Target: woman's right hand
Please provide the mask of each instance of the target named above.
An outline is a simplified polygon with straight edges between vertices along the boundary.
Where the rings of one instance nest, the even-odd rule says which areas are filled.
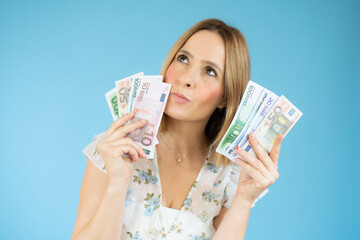
[[[139,161],[139,157],[145,158],[147,157],[141,147],[131,139],[126,136],[127,134],[145,126],[147,122],[143,120],[131,122],[130,124],[124,125],[126,122],[134,117],[134,112],[130,112],[112,123],[106,134],[104,138],[98,145],[98,150],[102,157],[107,171],[109,180],[119,180],[127,185],[132,173],[133,161]],[[130,158],[122,156],[127,153],[130,157]]]

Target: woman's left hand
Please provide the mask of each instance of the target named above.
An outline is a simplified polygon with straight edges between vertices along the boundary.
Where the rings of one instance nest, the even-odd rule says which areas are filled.
[[[243,168],[240,174],[237,191],[236,194],[248,201],[253,202],[264,190],[275,182],[279,178],[278,167],[278,160],[283,136],[279,135],[276,139],[272,148],[269,155],[267,150],[263,147],[260,144],[254,135],[250,134],[249,138],[249,142],[257,157],[254,156],[242,149],[237,147],[235,151],[245,160],[237,159],[237,163]],[[245,170],[246,172],[242,171]]]

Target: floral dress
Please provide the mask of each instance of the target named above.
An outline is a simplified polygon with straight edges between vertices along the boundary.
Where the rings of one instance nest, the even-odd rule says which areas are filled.
[[[168,208],[161,205],[162,199],[162,191],[156,155],[156,152],[154,159],[142,159],[138,162],[134,162],[134,166],[126,197],[122,236],[122,239],[132,239],[143,240],[154,239],[208,240],[212,238],[215,233],[213,225],[213,220],[219,213],[222,206],[229,208],[237,188],[237,183],[240,171],[240,167],[235,164],[224,167],[217,167],[209,161],[210,151],[180,210]],[[84,155],[91,160],[94,165],[104,172],[107,172],[101,156],[97,150],[97,144],[105,137],[105,132],[95,136],[93,141],[83,151]],[[256,201],[268,192],[267,188],[254,202],[252,206],[253,208]]]

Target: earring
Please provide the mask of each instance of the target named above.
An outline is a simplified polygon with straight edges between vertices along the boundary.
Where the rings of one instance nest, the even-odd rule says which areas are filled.
[[[220,105],[217,107],[221,110],[223,107],[222,103],[221,105]]]

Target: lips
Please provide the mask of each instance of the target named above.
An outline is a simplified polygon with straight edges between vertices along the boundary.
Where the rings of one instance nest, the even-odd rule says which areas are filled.
[[[173,92],[172,94],[176,102],[181,103],[186,103],[190,101],[188,98],[183,95],[179,93]]]

